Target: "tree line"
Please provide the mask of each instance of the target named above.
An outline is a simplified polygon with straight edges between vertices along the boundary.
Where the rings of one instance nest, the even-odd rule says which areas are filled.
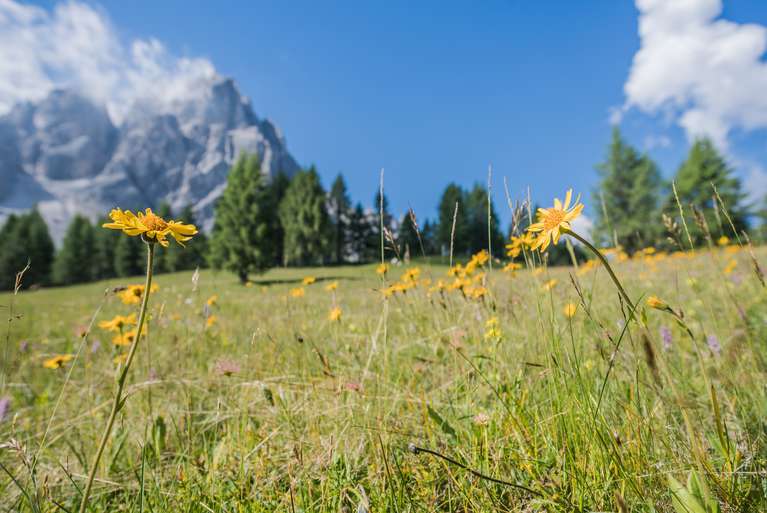
[[[487,189],[479,183],[468,189],[450,182],[442,192],[435,220],[418,218],[411,209],[397,220],[390,212],[387,197],[376,190],[370,209],[351,199],[343,175],[339,174],[326,192],[313,165],[289,178],[280,172],[271,178],[263,175],[258,155],[242,154],[232,166],[224,192],[215,207],[214,227],[209,238],[199,235],[184,249],[172,246],[158,253],[157,272],[171,272],[207,266],[233,271],[244,283],[251,273],[259,273],[276,266],[308,266],[378,261],[384,259],[453,254],[459,257],[492,247],[494,256],[501,256],[511,227],[503,232],[494,206],[489,203]],[[591,209],[596,218],[592,236],[599,246],[620,246],[630,254],[649,245],[664,248],[706,244],[708,239],[749,230],[749,219],[755,216],[767,221],[767,210],[745,205],[742,185],[727,162],[708,138],[694,141],[684,162],[680,165],[672,181],[664,181],[655,161],[626,142],[618,128],[614,128],[604,161],[597,166],[599,181],[592,195]],[[36,210],[24,215],[11,215],[0,230],[0,289],[12,289],[15,275],[29,261],[25,284],[66,285],[115,277],[141,275],[144,266],[141,240],[99,228],[104,219],[94,224],[82,216],[75,216],[67,229],[60,249],[56,252],[44,220]],[[158,207],[158,215],[195,224],[191,206],[175,214],[166,203]],[[548,257],[551,264],[568,264],[570,256],[564,248],[554,248]],[[530,219],[527,215],[516,229],[523,230]],[[750,234],[761,241],[759,233]]]

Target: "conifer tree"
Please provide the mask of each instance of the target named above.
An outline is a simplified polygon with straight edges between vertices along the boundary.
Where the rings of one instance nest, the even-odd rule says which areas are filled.
[[[141,275],[144,271],[144,263],[145,253],[144,244],[139,237],[118,237],[115,247],[114,254],[114,267],[116,275],[120,277],[128,277]]]
[[[20,271],[29,263],[30,267],[24,275],[22,285],[26,287],[36,285],[46,285],[50,282],[54,251],[54,246],[46,224],[39,212],[35,209],[28,213],[20,216],[10,216],[2,231],[2,243],[0,247],[0,280],[2,280],[2,288],[7,290],[13,288],[16,273]]]
[[[180,249],[173,245],[169,245],[169,248],[163,248],[156,252],[154,267],[156,273],[166,273],[174,271],[174,260],[176,257],[174,250]],[[169,203],[162,201],[157,209],[157,215],[164,219],[171,219],[174,217]]]
[[[215,208],[215,219],[213,232],[210,243],[210,260],[214,267],[230,270],[236,273],[242,284],[247,283],[249,273],[261,273],[273,265],[275,260],[274,227],[275,206],[263,176],[259,157],[254,154],[241,154],[230,171],[227,180],[227,185]]]
[[[206,255],[208,251],[208,240],[205,234],[199,231],[192,240],[186,243],[184,248],[176,244],[171,244],[168,248],[164,248],[168,271],[173,272],[187,270],[192,270],[206,265]],[[178,220],[186,224],[196,225],[196,221],[191,205],[186,205],[178,217]]]
[[[679,200],[685,213],[686,223],[694,244],[699,245],[705,242],[704,233],[698,225],[691,210],[691,205],[697,208],[703,215],[713,237],[724,235],[732,236],[732,229],[721,214],[717,215],[718,207],[713,187],[717,190],[737,231],[745,230],[748,226],[746,209],[741,205],[744,197],[739,179],[733,175],[732,170],[713,144],[709,139],[703,138],[695,141],[691,147],[687,158],[680,167],[674,179]],[[678,219],[679,208],[673,195],[667,201],[663,211]]]
[[[435,239],[442,254],[448,254],[451,246],[451,238],[453,246],[453,253],[458,255],[468,253],[468,228],[466,212],[466,193],[463,188],[454,183],[449,183],[442,194],[438,207],[438,220]],[[455,233],[453,238],[453,220],[456,206],[458,202],[458,213],[456,218]]]
[[[93,260],[94,271],[93,275],[93,279],[100,280],[111,278],[117,276],[115,268],[115,256],[116,248],[121,238],[119,232],[112,230],[102,228],[102,225],[111,221],[108,217],[103,217],[94,225],[94,234],[95,256]]]
[[[393,232],[393,218],[389,210],[389,202],[385,192],[382,199],[380,188],[374,195],[372,212],[373,214],[370,219],[370,228],[366,245],[366,261],[380,261],[381,257],[381,221],[383,217],[383,227],[385,231]],[[384,258],[387,260],[394,256],[392,252],[391,244],[384,236]]]
[[[400,254],[404,256],[408,252],[411,258],[422,256],[421,244],[416,224],[414,224],[410,211],[408,211],[403,217],[399,227],[398,236],[398,243],[400,247]],[[416,223],[418,222],[416,218]]]
[[[271,217],[272,221],[272,232],[275,257],[275,264],[280,266],[285,265],[284,250],[284,231],[280,217],[278,212],[278,208],[285,194],[290,183],[290,179],[284,172],[279,172],[273,176],[268,186],[269,194],[274,210],[274,215]]]
[[[334,181],[330,191],[328,200],[330,216],[333,227],[333,237],[334,259],[336,263],[342,263],[348,253],[349,231],[351,201],[349,197],[346,184],[342,174],[339,173]]]
[[[328,252],[330,236],[330,225],[329,218],[326,208],[326,196],[315,168],[311,166],[309,170],[299,172],[293,177],[282,201],[279,206],[279,213],[284,231],[284,242],[285,260],[287,264],[300,265],[320,264],[329,261]]]
[[[358,262],[371,261],[368,249],[368,242],[373,236],[373,229],[369,217],[366,213],[362,204],[358,202],[352,211],[350,216],[349,229],[349,254]]]
[[[94,229],[90,222],[85,216],[75,215],[70,224],[65,234],[62,245],[55,258],[53,273],[54,282],[58,284],[63,285],[88,282],[96,278],[95,260],[98,256],[96,248]]]
[[[661,178],[657,166],[648,156],[639,154],[633,147],[625,142],[618,128],[614,126],[611,140],[605,161],[597,166],[600,176],[600,182],[593,196],[593,201],[596,218],[594,233],[595,241],[602,245],[614,245],[616,241],[627,253],[632,253],[641,248],[655,243],[659,236],[662,225],[658,208],[658,200],[661,190]]]
[[[488,235],[492,244],[493,254],[501,254],[504,242],[498,222],[498,216],[493,205],[491,205],[490,226],[488,231],[488,190],[482,185],[477,184],[466,194],[465,207],[467,222],[466,237],[468,253],[473,254],[489,248]]]

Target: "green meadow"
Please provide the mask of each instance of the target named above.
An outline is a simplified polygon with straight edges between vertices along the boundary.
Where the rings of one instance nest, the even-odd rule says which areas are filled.
[[[504,271],[502,262],[477,261],[469,271],[452,271],[437,258],[389,268],[383,276],[374,265],[271,270],[243,286],[233,274],[208,270],[154,276],[158,289],[149,296],[147,335],[140,340],[125,388],[126,398],[95,474],[90,511],[288,512],[459,511],[763,511],[767,506],[767,395],[767,295],[754,266],[766,253],[733,246],[669,255],[646,250],[629,259],[618,253],[609,256],[616,274],[638,307],[630,311],[601,264]],[[140,276],[76,286],[2,294],[2,390],[6,406],[0,426],[0,510],[31,512],[75,511],[108,415],[126,348],[112,343],[119,334],[98,327],[104,321],[138,312],[139,305],[123,303],[124,287],[144,282]],[[668,307],[650,308],[650,295]],[[58,367],[49,363],[55,356],[67,356]]]

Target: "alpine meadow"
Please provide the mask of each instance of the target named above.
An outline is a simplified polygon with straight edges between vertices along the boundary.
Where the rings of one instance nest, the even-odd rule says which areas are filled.
[[[452,6],[438,4],[326,6],[237,2],[194,6],[136,1],[138,17],[119,4],[52,3],[0,2],[0,513],[194,513],[555,512],[730,513],[767,511],[767,175],[765,168],[767,8],[750,0],[733,7],[716,0],[637,0],[620,7],[586,1],[607,20],[596,23],[572,4]],[[274,122],[256,113],[243,87],[285,119],[295,135],[291,149],[316,158],[316,164],[298,163]],[[215,70],[213,59],[244,74],[239,84]],[[520,74],[492,71],[513,54]],[[238,67],[250,55],[258,59],[258,73]],[[141,35],[150,29],[172,43]],[[624,55],[621,67],[603,65]]]

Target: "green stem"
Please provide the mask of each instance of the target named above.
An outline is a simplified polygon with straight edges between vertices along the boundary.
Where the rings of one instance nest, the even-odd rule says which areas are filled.
[[[601,262],[607,271],[622,297],[626,302],[632,313],[636,308],[633,302],[628,295],[612,269],[608,261],[601,252],[585,239],[576,233],[570,230],[564,230],[563,233],[571,236],[580,242],[599,258]]]
[[[88,500],[99,464],[112,430],[117,415],[124,405],[123,391],[127,377],[128,372],[132,362],[142,334],[142,330],[146,315],[152,280],[154,252],[155,247],[154,243],[147,243],[147,268],[145,285],[137,327],[137,333],[129,352],[128,357],[118,379],[116,391],[109,418],[101,439],[96,455],[91,467],[80,505],[79,513],[85,513],[88,504]]]

